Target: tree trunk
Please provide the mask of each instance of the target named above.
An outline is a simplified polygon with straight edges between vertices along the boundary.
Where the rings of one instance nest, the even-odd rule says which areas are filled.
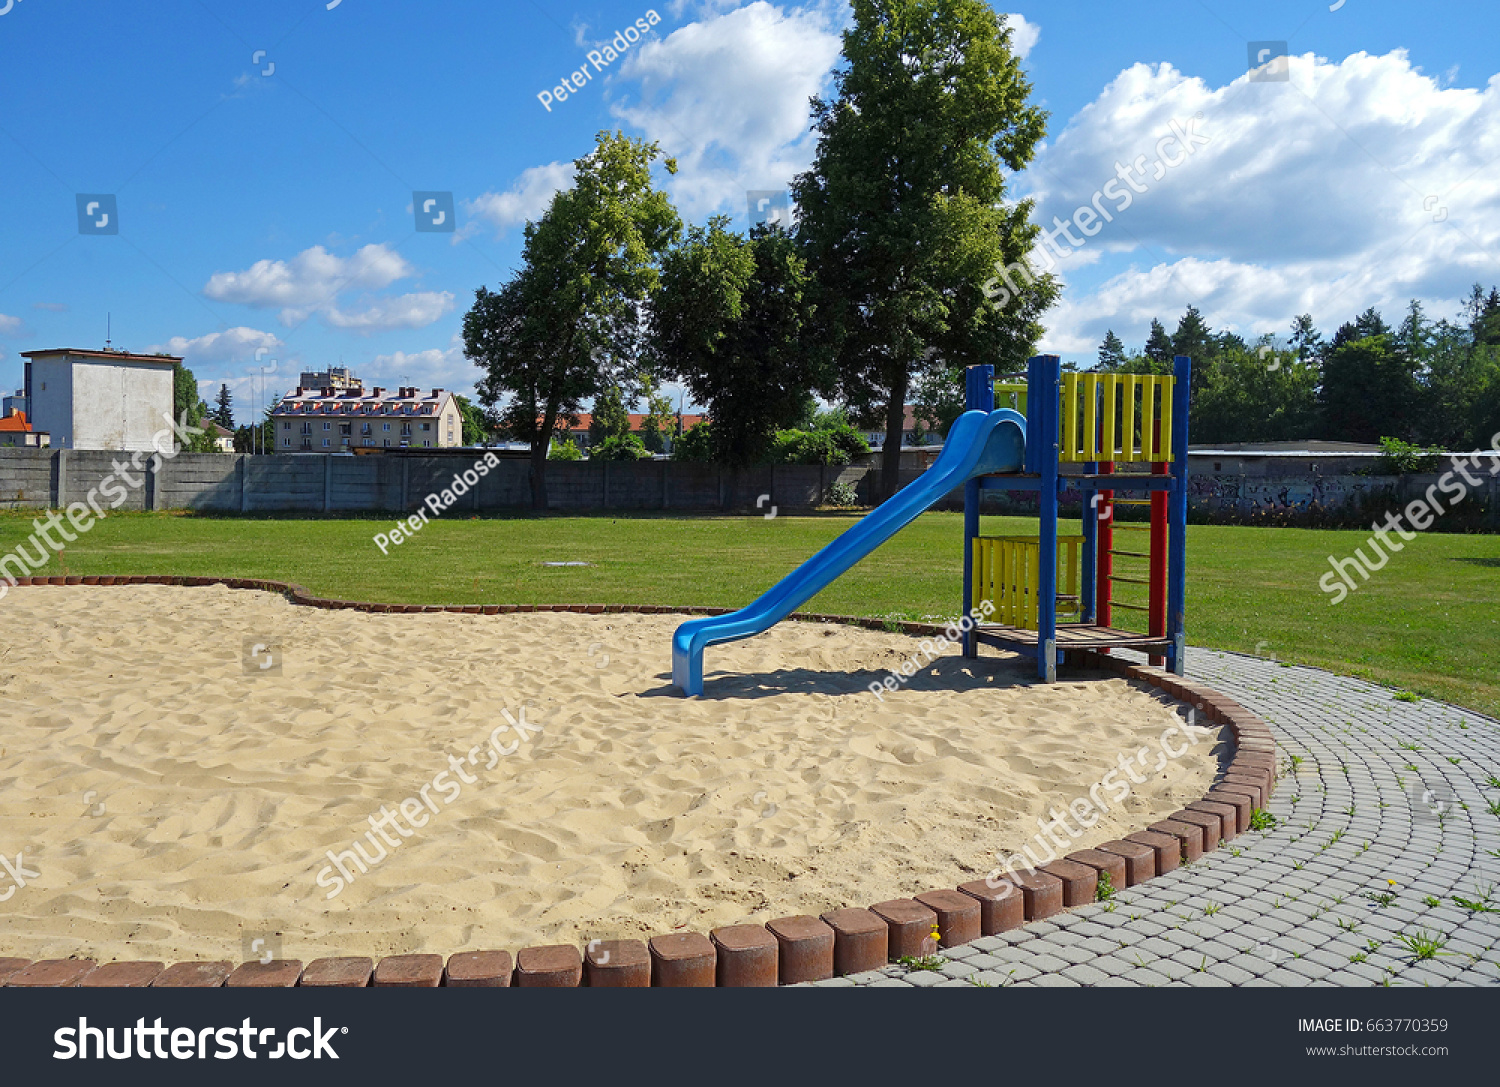
[[[550,444],[550,436],[544,436],[538,441],[533,441],[530,458],[530,481],[532,497],[532,507],[534,511],[545,513],[548,508],[548,498],[545,475]]]
[[[887,405],[886,431],[881,460],[881,493],[880,498],[882,502],[894,496],[900,486],[900,462],[903,445],[906,396],[910,377],[907,369],[903,364],[894,382]]]

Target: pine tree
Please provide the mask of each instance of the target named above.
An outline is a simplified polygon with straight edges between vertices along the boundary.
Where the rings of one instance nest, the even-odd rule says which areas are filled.
[[[1311,314],[1303,314],[1294,318],[1291,329],[1291,347],[1296,352],[1299,362],[1305,364],[1313,360],[1320,360],[1325,349],[1320,333],[1314,325]]]
[[[1210,361],[1214,335],[1195,306],[1189,305],[1171,339],[1172,355],[1187,355],[1198,368]]]
[[[222,383],[216,399],[216,406],[212,414],[213,421],[228,430],[234,430],[232,406],[232,396],[227,384]]]
[[[1174,352],[1173,343],[1159,319],[1153,318],[1143,354],[1152,362],[1161,365],[1170,367]]]
[[[1126,360],[1124,345],[1120,339],[1110,328],[1099,348],[1098,365],[1099,370],[1114,372],[1120,370]]]

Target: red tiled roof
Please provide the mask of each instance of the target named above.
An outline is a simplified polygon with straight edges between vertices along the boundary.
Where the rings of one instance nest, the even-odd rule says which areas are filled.
[[[629,413],[630,431],[635,432],[642,430],[648,415],[641,413]],[[573,433],[588,430],[592,421],[592,416],[589,412],[578,413],[579,424],[567,432]],[[707,417],[701,414],[685,414],[681,416],[684,433]],[[670,423],[675,420],[675,416],[669,416],[666,421]]]
[[[18,410],[13,415],[0,419],[0,431],[11,432],[32,432],[32,426],[28,423],[25,413]]]

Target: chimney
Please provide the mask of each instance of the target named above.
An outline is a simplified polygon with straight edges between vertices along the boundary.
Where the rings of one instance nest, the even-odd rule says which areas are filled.
[[[440,398],[443,392],[442,388],[434,388],[432,391],[432,398],[435,399]]]
[[[376,398],[384,398],[386,391],[384,387],[374,387],[373,394]]]

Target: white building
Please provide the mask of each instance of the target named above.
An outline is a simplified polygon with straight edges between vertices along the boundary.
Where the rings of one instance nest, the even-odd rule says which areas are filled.
[[[434,388],[426,397],[415,387],[400,387],[393,396],[379,386],[367,392],[361,387],[300,387],[283,397],[272,412],[275,453],[317,452],[351,452],[356,449],[412,449],[456,447],[462,444],[462,425],[458,403],[451,392]]]
[[[140,355],[110,350],[55,349],[20,353],[26,360],[24,394],[29,407],[28,417],[34,430],[49,433],[54,449],[151,451],[153,437],[167,427],[173,411],[175,368],[182,358],[164,355]]]

